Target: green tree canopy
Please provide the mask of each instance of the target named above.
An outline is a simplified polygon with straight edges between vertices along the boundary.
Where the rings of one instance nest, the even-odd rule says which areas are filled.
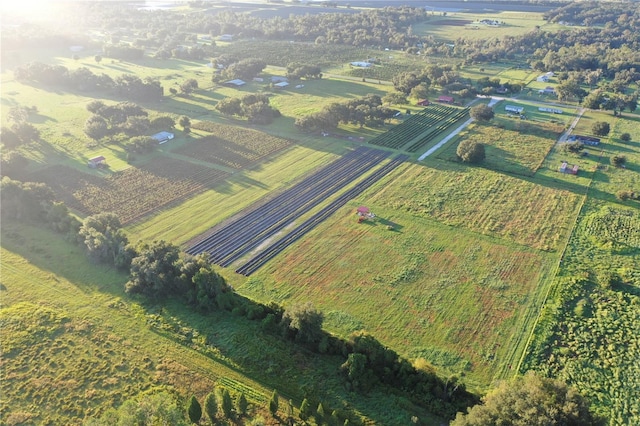
[[[610,130],[610,124],[607,122],[602,121],[598,121],[592,124],[592,131],[594,135],[601,136],[606,136],[609,134]]]
[[[530,371],[524,376],[500,383],[497,388],[489,392],[483,399],[483,403],[469,408],[467,414],[458,413],[455,419],[451,422],[451,426],[496,426],[501,425],[524,426],[585,426],[598,425],[602,423],[590,413],[588,404],[582,396],[575,390],[556,380],[541,377]]]
[[[494,118],[494,112],[492,108],[484,104],[480,104],[471,108],[470,112],[470,116],[474,119],[478,121],[489,121]]]
[[[283,324],[294,333],[294,339],[300,343],[313,345],[319,343],[323,336],[322,326],[324,318],[323,314],[314,308],[310,301],[304,304],[297,304],[292,306],[286,310],[283,319]]]
[[[122,230],[119,218],[114,213],[102,213],[85,218],[79,230],[79,235],[82,239],[88,255],[94,260],[102,262],[107,262],[120,267],[127,267],[129,262],[127,252],[128,239]]]
[[[191,422],[197,424],[200,420],[202,416],[202,408],[196,397],[193,395],[190,399],[188,407],[188,415]]]
[[[269,402],[269,409],[270,413],[274,416],[277,414],[279,406],[279,396],[277,390],[274,390],[272,394],[271,398]]]
[[[456,151],[457,155],[463,162],[470,163],[478,163],[482,162],[485,158],[485,152],[484,145],[480,143],[468,139],[461,141]]]
[[[204,402],[204,406],[205,412],[211,423],[215,425],[215,421],[218,409],[218,402],[216,396],[214,392],[211,392],[206,395]]]

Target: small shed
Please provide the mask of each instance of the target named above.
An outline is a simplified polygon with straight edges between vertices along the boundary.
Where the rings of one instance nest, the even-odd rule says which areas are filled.
[[[274,83],[287,82],[289,81],[287,77],[281,76],[272,76],[271,78],[271,82]]]
[[[417,105],[422,106],[426,106],[430,105],[430,101],[426,99],[422,99],[417,102]]]
[[[511,105],[506,105],[505,107],[505,111],[514,113],[518,114],[522,114],[524,110],[524,108],[522,107]]]
[[[289,83],[285,81],[282,81],[278,83],[273,84],[274,88],[281,88],[279,89],[289,86]]]
[[[230,86],[238,87],[242,86],[246,84],[246,82],[240,79],[233,79],[235,80],[230,80],[224,83],[225,85]]]
[[[87,165],[91,168],[97,168],[106,166],[106,158],[103,156],[97,156],[88,160]]]
[[[443,96],[445,95],[438,97],[438,102],[448,103],[452,103],[454,102],[454,98],[449,96]]]
[[[154,139],[160,144],[163,144],[170,140],[174,138],[175,134],[165,131],[163,131],[150,136]]]

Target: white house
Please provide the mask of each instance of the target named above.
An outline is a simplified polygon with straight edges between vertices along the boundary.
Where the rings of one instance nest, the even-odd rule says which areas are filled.
[[[354,67],[367,68],[371,67],[373,65],[369,62],[359,61],[353,61],[355,62],[350,62],[350,65]]]

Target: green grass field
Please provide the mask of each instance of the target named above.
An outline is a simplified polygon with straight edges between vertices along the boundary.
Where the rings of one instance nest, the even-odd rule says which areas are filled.
[[[450,12],[445,16],[433,16],[427,21],[413,27],[414,33],[434,36],[436,39],[454,42],[459,38],[474,39],[501,38],[505,36],[515,36],[525,34],[537,28],[552,31],[560,28],[556,25],[547,23],[539,13],[523,12],[495,11],[494,13]],[[484,19],[500,21],[500,25],[494,26],[479,23]]]
[[[192,394],[201,399],[217,385],[226,387],[233,393],[244,391],[256,414],[269,418],[265,405],[273,389],[277,387],[282,398],[291,398],[298,406],[306,389],[326,401],[326,405],[338,408],[347,405],[364,420],[380,424],[392,424],[415,415],[432,422],[441,422],[403,399],[373,392],[366,401],[342,392],[337,373],[341,359],[316,356],[258,331],[259,324],[222,312],[203,315],[192,312],[179,304],[144,305],[126,296],[123,291],[124,275],[99,265],[90,264],[78,247],[64,242],[60,237],[44,229],[4,222],[2,229],[2,295],[0,313],[3,349],[2,357],[3,373],[0,413],[5,424],[81,424],[85,416],[95,416],[143,392],[168,388],[183,405]]]
[[[536,186],[528,182],[479,169],[462,167],[435,160],[426,165],[407,165],[345,208],[307,237],[238,287],[243,292],[264,301],[275,300],[285,304],[308,299],[327,311],[327,327],[344,336],[362,327],[410,358],[423,357],[449,374],[464,374],[466,382],[482,389],[494,380],[512,374],[524,345],[516,331],[531,327],[559,255],[552,252],[562,248],[576,214],[580,197],[561,190]],[[357,204],[368,205],[378,217],[371,223],[358,224],[353,213]],[[527,247],[531,246],[553,251],[549,253]],[[527,203],[517,194],[528,194]]]
[[[521,371],[535,369],[563,380],[579,388],[591,401],[597,412],[608,418],[610,425],[636,424],[640,419],[640,413],[634,401],[638,400],[637,366],[638,350],[637,320],[640,316],[640,244],[640,219],[638,202],[632,200],[622,201],[615,196],[618,191],[639,187],[638,166],[640,147],[636,141],[640,139],[637,115],[615,118],[608,114],[588,112],[584,122],[579,123],[576,133],[589,134],[593,121],[605,120],[611,123],[612,132],[597,149],[588,148],[589,156],[580,158],[587,171],[571,178],[586,191],[587,197],[554,281],[551,293],[533,334]],[[628,164],[625,168],[614,168],[609,161],[613,155],[626,155]],[[631,142],[620,142],[619,135],[626,132],[631,135]],[[558,160],[560,154],[556,152],[549,158]]]

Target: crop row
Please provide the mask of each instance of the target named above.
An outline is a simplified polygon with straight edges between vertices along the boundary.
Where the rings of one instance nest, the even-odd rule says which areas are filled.
[[[268,155],[283,149],[291,144],[289,140],[273,136],[262,132],[209,122],[198,122],[192,128],[205,131],[211,134],[191,142],[175,150],[175,152],[199,160],[230,167],[240,169]]]
[[[400,164],[409,158],[405,155],[400,155],[383,167],[379,169],[352,188],[347,191],[334,201],[290,232],[286,236],[274,243],[258,254],[235,271],[248,277],[257,270],[303,236],[320,223],[326,219],[349,201],[357,196]]]
[[[317,205],[367,171],[387,157],[387,152],[366,147],[359,147],[315,173],[265,203],[259,202],[245,210],[242,215],[233,220],[224,227],[212,233],[187,249],[187,253],[194,254],[205,252],[209,253],[211,262],[226,267],[246,254],[283,229],[299,216]]]
[[[451,115],[460,111],[458,108],[451,107],[443,105],[434,105],[427,108],[417,114],[413,115],[397,126],[371,140],[369,143],[380,146],[383,146],[395,149],[399,149],[408,142],[434,126],[439,126],[441,122]]]
[[[56,167],[39,172],[35,177],[37,181],[45,182],[51,186],[57,199],[64,201],[69,207],[85,215],[106,212],[114,212],[123,224],[129,223],[153,211],[210,187],[228,176],[226,172],[174,159],[162,158],[149,165],[140,168],[132,167],[104,178],[93,176],[65,167]]]
[[[444,120],[442,121],[428,133],[422,137],[408,148],[408,151],[413,153],[418,151],[430,142],[441,133],[467,115],[469,110],[468,107],[464,109],[458,109],[456,113],[449,116]]]

